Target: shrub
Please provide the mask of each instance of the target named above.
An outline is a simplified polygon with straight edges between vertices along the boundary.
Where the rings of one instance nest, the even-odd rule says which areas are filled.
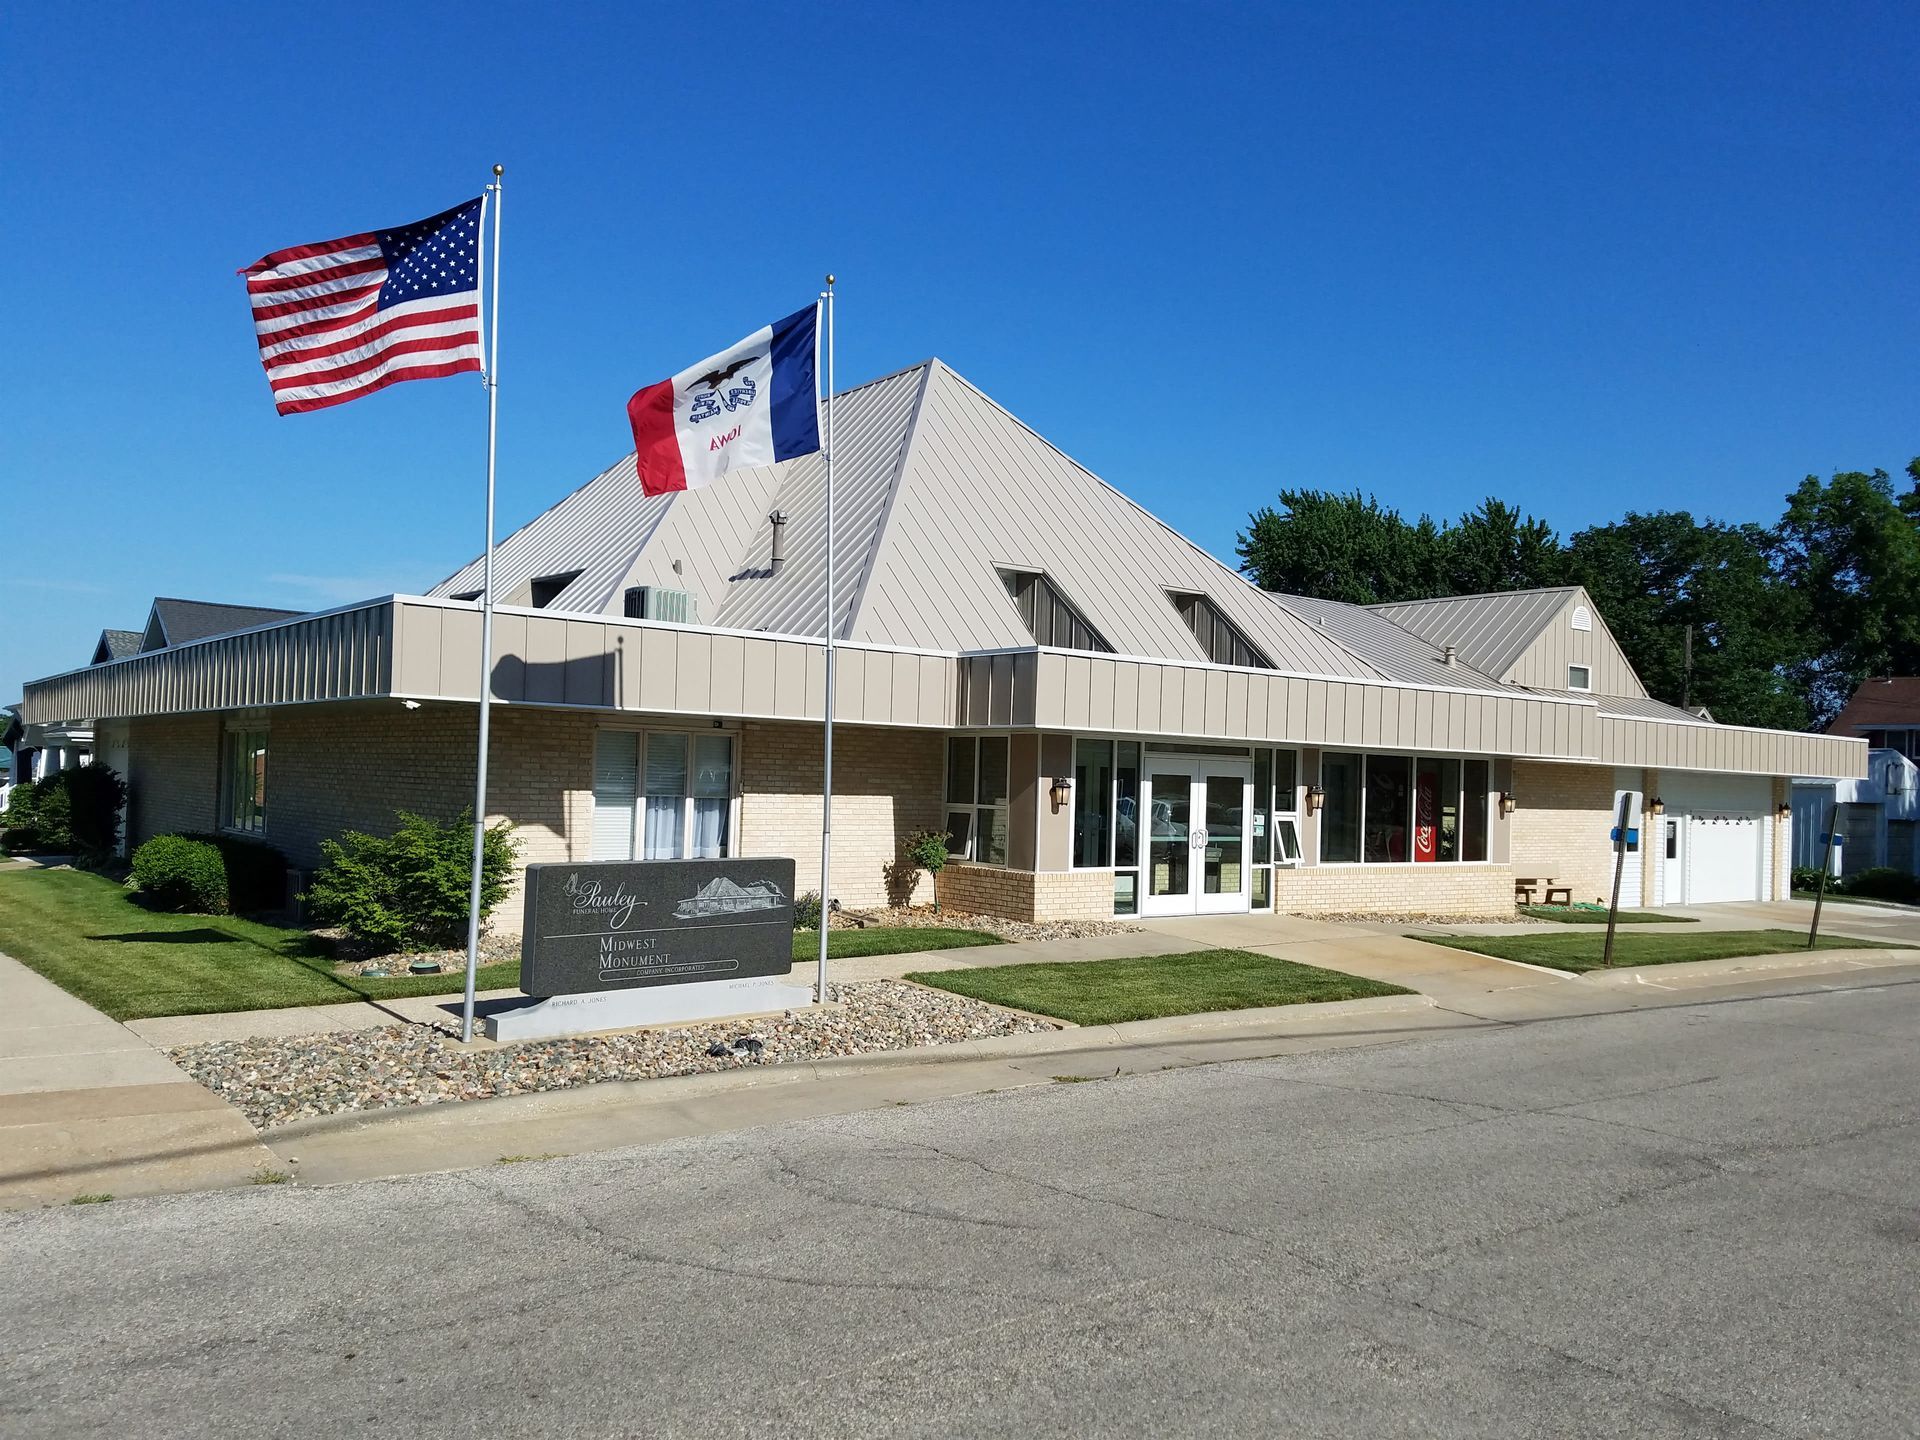
[[[213,845],[220,851],[226,870],[229,908],[237,912],[280,910],[285,905],[287,860],[281,851],[263,842],[227,834],[191,833],[186,837]]]
[[[40,793],[38,783],[31,781],[22,781],[14,786],[10,793],[6,811],[0,814],[0,842],[9,851],[26,851],[39,848],[38,814]]]
[[[472,830],[471,811],[446,824],[408,812],[396,812],[400,823],[393,834],[383,838],[356,831],[322,843],[324,863],[303,896],[316,920],[342,926],[355,938],[383,952],[399,949],[454,948],[464,943],[470,898]],[[487,829],[483,850],[481,914],[482,923],[505,895],[517,860],[510,827],[504,823]]]
[[[1890,867],[1876,867],[1847,878],[1843,888],[1848,895],[1907,903],[1920,902],[1920,878]]]
[[[159,909],[201,913],[223,913],[228,907],[227,869],[220,850],[215,844],[181,835],[160,835],[145,842],[134,851],[131,866],[133,879],[148,902]]]
[[[819,890],[805,892],[797,898],[794,905],[794,922],[797,929],[817,930],[820,924],[821,914],[821,896]]]
[[[929,873],[933,887],[933,909],[939,913],[938,874],[949,859],[949,836],[946,831],[916,831],[902,841],[902,855],[912,865]]]
[[[66,796],[69,815],[68,824],[72,850],[87,864],[100,864],[111,858],[117,845],[127,792],[126,782],[111,768],[97,762],[59,772],[52,780]]]
[[[1794,891],[1813,891],[1820,888],[1821,878],[1824,872],[1820,867],[1804,866],[1797,866],[1792,868],[1791,887]],[[1835,882],[1829,879],[1829,888],[1835,888]]]

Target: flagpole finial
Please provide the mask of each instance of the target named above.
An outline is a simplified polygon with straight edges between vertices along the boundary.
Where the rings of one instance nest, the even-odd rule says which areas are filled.
[[[825,277],[825,283],[830,289],[835,283],[835,277],[832,273],[828,273]]]
[[[492,168],[492,172],[497,180],[502,177],[504,168],[503,165],[496,163]]]

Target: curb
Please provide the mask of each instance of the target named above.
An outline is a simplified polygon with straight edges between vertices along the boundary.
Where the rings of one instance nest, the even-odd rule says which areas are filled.
[[[1717,977],[1752,972],[1788,970],[1824,971],[1848,963],[1869,962],[1869,968],[1909,965],[1920,959],[1920,947],[1896,949],[1878,948],[1803,950],[1680,963],[1616,967],[1612,970],[1598,969],[1567,976],[1576,982],[1603,985],[1657,983],[1657,978]]]
[[[1422,993],[1208,1013],[1056,1030],[781,1064],[744,1064],[730,1069],[640,1080],[611,1080],[472,1100],[350,1111],[300,1120],[258,1132],[259,1141],[283,1152],[300,1140],[410,1123],[457,1123],[456,1117],[515,1110],[532,1113],[591,1100],[603,1103],[626,1090],[636,1102],[670,1103],[694,1095],[775,1085],[844,1079],[868,1074],[969,1061],[1028,1058],[1174,1043],[1182,1039],[1231,1037],[1287,1039],[1317,1020],[1424,1012],[1438,1003]]]

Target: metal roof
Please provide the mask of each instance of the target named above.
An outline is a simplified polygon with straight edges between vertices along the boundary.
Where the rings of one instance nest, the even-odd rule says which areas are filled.
[[[936,359],[842,393],[835,404],[836,617],[839,637],[887,645],[961,651],[1026,647],[1034,644],[1000,578],[1002,566],[1044,571],[1067,599],[1119,653],[1191,661],[1208,658],[1167,597],[1168,589],[1204,593],[1281,671],[1358,678],[1387,678],[1325,631],[1276,604],[1240,576],[1061,453]],[[815,455],[729,476],[702,491],[652,499],[639,496],[630,456],[500,543],[496,551],[496,595],[505,603],[531,578],[579,569],[582,573],[546,608],[579,613],[618,613],[623,586],[643,583],[690,589],[699,596],[701,624],[806,636],[825,633],[824,461]],[[770,510],[787,515],[783,569],[770,571]],[[478,561],[433,588],[442,597],[478,588]]]
[[[1425,601],[1383,604],[1368,608],[1437,646],[1455,645],[1458,658],[1490,676],[1503,678],[1580,587],[1566,586],[1439,598]]]
[[[1602,715],[1636,719],[1647,719],[1698,725],[1716,723],[1711,718],[1652,698],[1634,697],[1595,696],[1596,703]]]
[[[1307,621],[1323,628],[1326,633],[1394,680],[1414,684],[1511,692],[1513,687],[1457,658],[1454,666],[1444,664],[1439,647],[1371,609],[1347,603],[1269,591],[1268,598]]]

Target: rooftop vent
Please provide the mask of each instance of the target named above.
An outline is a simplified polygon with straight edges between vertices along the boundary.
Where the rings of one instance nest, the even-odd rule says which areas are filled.
[[[624,591],[624,613],[627,618],[655,620],[683,624],[697,624],[697,597],[690,591],[652,586],[631,586]]]
[[[530,605],[534,608],[548,608],[583,571],[577,570],[536,578],[530,582]]]
[[[1443,647],[1441,662],[1444,666],[1453,667],[1456,663],[1456,647],[1450,643]]]
[[[778,574],[785,564],[784,545],[784,530],[789,519],[783,511],[777,510],[770,513],[768,517],[772,530],[769,568],[771,573]]]

